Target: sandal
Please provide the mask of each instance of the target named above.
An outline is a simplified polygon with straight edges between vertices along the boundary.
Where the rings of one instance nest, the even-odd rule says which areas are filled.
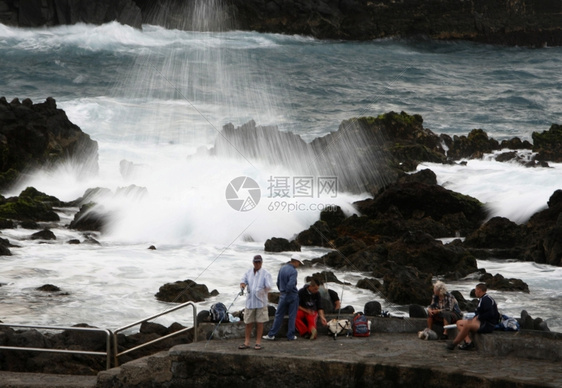
[[[262,348],[263,347],[259,344],[255,344],[254,349],[257,350],[261,350]]]
[[[241,350],[242,350],[250,348],[250,346],[248,345],[242,344],[237,348]]]

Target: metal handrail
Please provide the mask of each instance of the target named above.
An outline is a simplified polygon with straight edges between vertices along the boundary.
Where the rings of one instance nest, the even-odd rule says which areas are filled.
[[[8,324],[4,323],[0,323],[0,326],[9,327],[42,329],[55,330],[66,330],[98,332],[102,332],[106,334],[106,352],[76,350],[56,349],[25,347],[5,346],[0,346],[0,349],[9,350],[31,351],[59,353],[93,355],[106,355],[106,369],[110,369],[111,365],[111,360],[110,356],[111,348],[111,341],[112,334],[110,330],[97,328],[75,327],[52,326],[36,325]]]
[[[142,344],[119,353],[118,348],[117,333],[125,330],[153,319],[188,306],[192,306],[193,310],[194,333],[193,338],[193,342],[197,342],[197,315],[196,306],[191,302],[187,302],[160,313],[119,328],[113,331],[114,355],[114,364],[115,368],[119,365],[118,361],[118,357],[151,344],[158,342],[187,331],[191,328],[185,328]]]

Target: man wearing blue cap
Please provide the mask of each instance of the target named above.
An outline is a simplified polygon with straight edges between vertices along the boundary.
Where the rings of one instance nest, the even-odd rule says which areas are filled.
[[[245,334],[245,340],[244,344],[240,345],[238,349],[245,349],[249,348],[250,338],[254,323],[256,323],[256,343],[253,349],[260,350],[263,331],[264,323],[269,320],[268,311],[268,293],[272,288],[272,278],[269,272],[262,268],[263,260],[260,254],[253,257],[253,268],[247,271],[242,278],[240,285],[242,292],[246,289],[247,293],[246,305],[244,310]]]

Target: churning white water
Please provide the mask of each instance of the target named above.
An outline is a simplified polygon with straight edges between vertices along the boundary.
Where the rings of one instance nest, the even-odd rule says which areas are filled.
[[[20,247],[11,249],[13,256],[0,256],[0,320],[10,323],[71,325],[82,322],[113,329],[169,308],[170,304],[160,302],[153,296],[163,284],[189,278],[221,293],[197,305],[200,310],[219,300],[235,309],[243,307],[243,298],[237,298],[239,279],[257,252],[265,256],[264,267],[275,274],[290,253],[263,254],[264,241],[273,236],[290,238],[316,221],[323,206],[336,205],[353,214],[352,202],[365,197],[337,191],[322,193],[317,175],[309,182],[312,193],[294,185],[303,176],[282,166],[240,156],[232,158],[206,156],[224,124],[239,126],[253,119],[259,125],[277,125],[280,130],[294,132],[307,141],[336,130],[341,121],[356,116],[378,115],[393,110],[423,115],[425,126],[437,133],[465,135],[473,128],[482,128],[498,140],[518,136],[529,141],[532,132],[548,130],[551,123],[560,122],[560,48],[533,50],[458,43],[415,42],[396,40],[365,42],[325,42],[303,37],[241,32],[186,32],[145,25],[142,31],[112,23],[101,26],[80,25],[35,29],[20,29],[0,25],[0,94],[11,98],[30,98],[37,103],[52,95],[67,115],[99,144],[99,173],[85,174],[69,163],[51,171],[36,171],[3,196],[18,195],[27,185],[65,201],[78,198],[90,187],[108,188],[111,192],[97,200],[112,215],[109,232],[94,236],[101,245],[65,243],[72,238],[84,239],[83,235],[66,227],[75,214],[61,210],[61,225],[50,225],[58,240],[44,244],[28,238],[34,231],[22,229],[3,230],[1,235]],[[496,214],[520,223],[545,206],[549,196],[562,185],[561,167],[527,169],[513,164],[470,160],[466,166],[422,165],[435,171],[444,187],[479,198]],[[546,320],[552,329],[562,330],[561,268],[531,263],[481,261],[478,266],[493,274],[521,278],[529,284],[530,294],[491,292],[506,313],[517,316],[522,309]],[[261,190],[257,205],[249,211],[236,211],[225,193],[230,182],[241,176],[253,178]],[[331,284],[340,294],[344,303],[360,311],[368,300],[379,300],[384,309],[403,316],[405,309],[391,304],[370,291]],[[61,288],[62,295],[48,295],[34,289],[44,284],[53,284]],[[468,298],[474,278],[451,283]],[[335,271],[337,276],[353,285],[365,274]],[[162,320],[166,323],[190,321],[189,312],[178,312]],[[320,257],[326,249],[304,248],[304,259]],[[303,284],[305,276],[324,268],[300,269],[299,282]],[[285,187],[286,197],[272,195]]]

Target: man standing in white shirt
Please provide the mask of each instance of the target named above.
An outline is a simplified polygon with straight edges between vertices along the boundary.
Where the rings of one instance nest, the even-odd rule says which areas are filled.
[[[246,306],[244,311],[245,333],[245,340],[244,344],[240,345],[238,349],[248,349],[249,347],[251,334],[254,322],[256,323],[256,343],[253,349],[260,350],[263,331],[264,323],[269,320],[268,311],[268,293],[272,288],[273,284],[271,274],[266,270],[262,268],[263,260],[259,254],[253,257],[253,268],[247,271],[242,278],[240,285],[241,289],[246,290],[247,294]]]

